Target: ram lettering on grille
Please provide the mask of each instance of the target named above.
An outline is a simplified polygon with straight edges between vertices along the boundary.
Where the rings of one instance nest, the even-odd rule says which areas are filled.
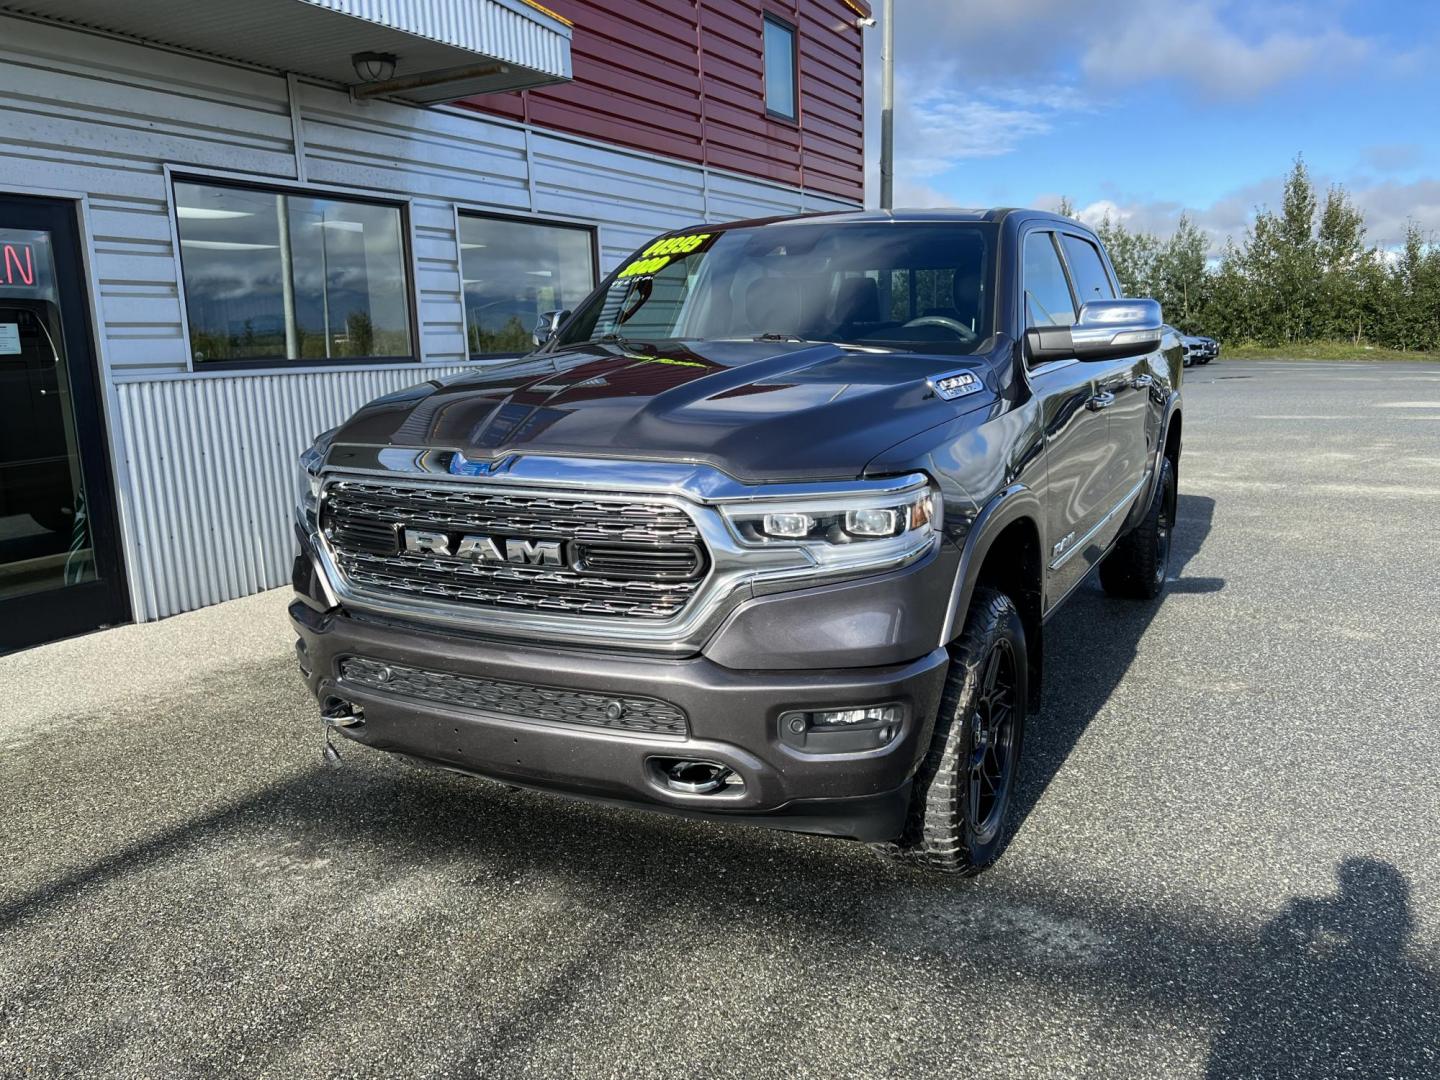
[[[681,614],[698,589],[710,565],[695,522],[677,506],[623,496],[524,495],[469,485],[413,486],[344,479],[327,486],[321,524],[340,571],[352,588],[369,596],[422,597],[463,606],[665,621]]]

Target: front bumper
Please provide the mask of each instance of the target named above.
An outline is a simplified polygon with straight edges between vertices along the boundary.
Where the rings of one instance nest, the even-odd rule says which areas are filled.
[[[351,615],[339,609],[320,611],[298,600],[289,610],[309,688],[322,703],[333,697],[362,707],[364,722],[341,730],[354,741],[469,773],[588,799],[871,841],[894,839],[903,828],[911,779],[928,744],[948,664],[947,652],[939,648],[907,663],[833,670],[734,670],[701,656],[684,659],[651,658],[493,641]],[[684,735],[619,731],[512,715],[390,693],[346,680],[340,664],[350,657],[542,688],[658,699],[682,710],[687,719]],[[903,707],[898,733],[883,748],[833,753],[804,753],[781,739],[781,715],[790,711],[892,704]],[[657,761],[701,759],[725,765],[744,782],[710,796],[677,792],[665,786]]]

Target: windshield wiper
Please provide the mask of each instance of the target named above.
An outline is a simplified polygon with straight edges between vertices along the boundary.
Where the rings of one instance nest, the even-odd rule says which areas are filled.
[[[611,331],[594,340],[603,343],[609,343],[618,344],[624,351],[630,351],[633,346],[630,340],[618,331]]]
[[[764,341],[785,342],[812,343],[810,340],[793,334],[778,332],[765,332],[751,338],[753,341],[760,342]]]

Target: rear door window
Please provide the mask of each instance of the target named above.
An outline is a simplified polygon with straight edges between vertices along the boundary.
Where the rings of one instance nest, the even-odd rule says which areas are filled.
[[[1115,299],[1115,293],[1097,247],[1087,240],[1066,233],[1062,237],[1062,245],[1081,305],[1092,300]]]

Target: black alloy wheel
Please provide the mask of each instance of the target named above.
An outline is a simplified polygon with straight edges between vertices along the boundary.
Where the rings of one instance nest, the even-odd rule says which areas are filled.
[[[1017,746],[1015,738],[1016,672],[1013,648],[1007,639],[1001,637],[994,644],[986,661],[978,696],[971,718],[970,755],[967,782],[966,814],[969,831],[977,843],[984,844],[994,839],[1003,823],[1016,771]]]
[[[1176,470],[1172,460],[1167,457],[1162,459],[1157,488],[1144,518],[1128,533],[1121,538],[1100,565],[1099,574],[1102,586],[1109,595],[1137,599],[1153,599],[1162,593],[1167,583],[1168,567],[1178,502]]]
[[[951,659],[930,745],[916,772],[908,818],[903,835],[893,844],[877,845],[884,853],[921,863],[933,869],[969,875],[984,869],[998,858],[1008,840],[1022,755],[1024,724],[1028,709],[1029,673],[1024,625],[1016,606],[1005,593],[981,586],[974,593],[963,633],[949,648]]]

